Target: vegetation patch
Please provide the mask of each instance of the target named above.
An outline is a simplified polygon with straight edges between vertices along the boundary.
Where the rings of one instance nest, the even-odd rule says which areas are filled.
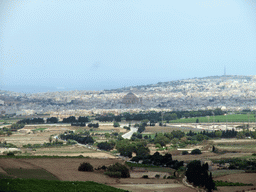
[[[219,186],[253,186],[253,184],[248,184],[236,182],[236,183],[224,181],[220,181],[216,180],[218,181],[214,181],[216,187]]]
[[[114,163],[116,164],[111,165],[108,167],[107,168],[107,173],[111,175],[108,176],[113,175],[115,177],[117,177],[119,174],[116,173],[119,172],[120,174],[120,177],[123,178],[129,178],[130,176],[129,170],[126,166],[119,163]]]
[[[81,156],[83,155],[75,156],[45,156],[47,155],[41,156],[16,156],[18,155],[12,156],[0,155],[0,158],[8,158],[23,159],[34,159],[47,158],[51,158],[49,159],[53,158],[51,159],[58,158],[91,158],[87,156],[88,157]]]
[[[78,171],[82,171],[93,172],[93,167],[90,163],[84,162],[85,163],[81,163],[78,169]]]
[[[58,180],[55,176],[48,172],[42,169],[23,169],[5,168],[7,169],[3,169],[7,172],[8,175],[15,176],[19,178],[26,179],[41,179],[54,180]]]
[[[102,184],[90,181],[85,182],[81,182],[75,181],[77,182],[63,181],[50,181],[46,180],[26,179],[1,179],[0,181],[1,191],[12,192],[10,191],[21,192],[28,192],[26,191],[35,192],[46,192],[51,191],[58,192],[69,191],[90,192],[123,192],[126,190],[119,189]]]

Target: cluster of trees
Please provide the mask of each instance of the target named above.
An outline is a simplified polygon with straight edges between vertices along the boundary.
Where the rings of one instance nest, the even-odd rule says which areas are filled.
[[[118,152],[119,152],[121,156],[132,157],[132,153],[136,153],[136,155],[140,155],[144,156],[149,155],[150,151],[148,147],[147,146],[147,142],[132,142],[128,140],[120,140],[116,142],[116,148]]]
[[[130,176],[129,168],[126,167],[126,166],[119,163],[116,163],[107,167],[107,171],[103,174],[105,174],[111,177],[125,178],[129,178]]]
[[[189,111],[183,111],[165,112],[163,115],[162,112],[158,112],[152,111],[148,112],[132,113],[134,114],[126,113],[128,112],[122,114],[126,121],[132,121],[130,120],[140,121],[146,119],[147,119],[151,122],[160,122],[162,119],[167,121],[174,120],[182,118],[197,117],[210,116],[217,115],[221,115],[225,114],[225,111],[222,111],[222,110],[218,108],[214,110],[207,110]]]
[[[63,118],[63,121],[61,122],[66,123],[83,122],[82,123],[90,122],[90,121],[89,117],[81,116],[77,117],[79,118],[77,120],[75,116],[69,116],[71,117]]]
[[[87,127],[91,127],[89,128],[93,127],[94,128],[98,128],[99,126],[99,124],[98,123],[92,124],[94,123],[91,123],[87,125],[89,126]]]
[[[256,139],[256,131],[250,131],[247,129],[243,129],[243,131],[239,131],[239,132],[233,129],[231,130],[227,130],[209,131],[204,131],[206,130],[196,133],[191,131],[191,130],[185,135],[190,136],[203,135],[208,137],[209,138],[236,138],[240,139],[244,138],[249,137]]]
[[[86,126],[85,122],[71,122],[71,126],[78,126],[82,127]]]
[[[28,118],[20,120],[16,123],[19,124],[41,124],[45,123],[44,119],[42,118]]]
[[[4,135],[5,137],[5,135],[9,136],[13,134],[12,133],[11,129],[9,129],[5,127],[4,126],[1,130],[0,128],[0,135]]]
[[[245,130],[244,128],[244,130],[237,133],[236,138],[241,139],[248,137],[250,137],[254,139],[256,139],[256,131],[250,131],[247,129]]]
[[[185,174],[187,178],[188,181],[192,183],[196,186],[199,186],[204,187],[210,192],[215,189],[215,184],[212,178],[212,174],[208,175],[208,169],[209,167],[207,163],[201,165],[201,162],[198,160],[193,160],[195,161],[191,161],[187,166],[187,169]]]
[[[22,146],[25,148],[33,148],[31,149],[36,148],[40,148],[58,146],[63,146],[63,142],[61,141],[55,140],[57,141],[53,141],[48,143],[45,142],[44,144],[28,144]]]
[[[137,162],[142,160],[142,164],[150,164],[158,166],[163,166],[170,167],[174,169],[179,169],[182,165],[183,167],[184,162],[182,161],[172,160],[172,155],[168,153],[167,153],[163,156],[157,152],[156,151],[153,155],[149,155],[143,156],[139,154],[132,158],[131,161],[133,161]]]
[[[49,117],[51,118],[47,118],[47,123],[58,123],[58,118],[56,117]]]
[[[97,147],[102,150],[110,151],[110,150],[114,149],[115,145],[115,142],[111,141],[112,142],[104,142],[98,143]]]
[[[18,122],[11,125],[11,131],[18,131],[16,130],[21,129],[26,125],[24,123],[20,123]]]
[[[103,115],[99,116],[99,115],[95,117],[95,119],[100,121],[101,122],[110,122],[114,121],[117,122],[121,122],[122,118],[122,116],[120,115],[114,116],[116,115],[110,113],[110,114],[107,115]]]
[[[108,167],[104,165],[100,167],[94,169],[97,170],[102,170],[107,171],[103,173],[111,177],[120,178],[129,178],[130,176],[129,168],[128,168],[124,165],[121,164],[117,162],[117,163],[114,164],[109,166]],[[78,168],[78,172],[79,171],[93,172],[94,170],[93,166],[90,163],[84,162],[83,163],[82,162]]]
[[[230,164],[229,169],[233,169],[246,170],[252,170],[256,171],[256,160],[254,159],[248,159],[250,160],[237,158],[231,158],[233,159],[217,160],[213,162],[221,164],[229,163]]]
[[[68,140],[69,139],[74,140],[81,144],[93,144],[94,142],[93,138],[89,135],[83,136],[76,134],[73,133],[69,134],[60,134],[59,137],[64,140]]]
[[[201,134],[199,135],[204,135],[210,138],[234,138],[236,137],[238,132],[233,129],[231,130],[218,130],[212,131],[208,132],[210,131],[204,131],[206,130],[196,133],[197,132],[192,132],[191,130],[185,135],[189,136],[193,136],[197,135]]]

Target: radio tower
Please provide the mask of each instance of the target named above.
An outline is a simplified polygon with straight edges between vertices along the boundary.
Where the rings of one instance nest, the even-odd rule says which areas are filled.
[[[226,66],[224,66],[224,76],[226,76]]]

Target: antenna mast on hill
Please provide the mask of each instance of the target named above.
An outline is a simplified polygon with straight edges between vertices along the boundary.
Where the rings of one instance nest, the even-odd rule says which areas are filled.
[[[224,66],[224,76],[226,76],[226,66]]]

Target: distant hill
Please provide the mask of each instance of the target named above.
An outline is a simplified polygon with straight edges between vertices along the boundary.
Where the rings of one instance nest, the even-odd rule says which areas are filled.
[[[230,110],[240,110],[245,109],[256,110],[256,76],[233,76],[230,75],[226,76],[215,76],[200,78],[195,78],[164,82],[160,82],[155,84],[132,86],[123,88],[98,91],[73,91],[53,92],[29,94],[21,94],[12,92],[0,91],[0,100],[4,101],[4,104],[0,110],[5,111],[8,113],[13,113],[17,111],[20,113],[25,113],[24,111],[28,110],[39,113],[55,111],[76,110],[83,110],[114,109],[124,111],[128,109],[146,110],[151,109],[158,110],[194,110],[220,108]],[[127,100],[127,95],[137,99]]]

